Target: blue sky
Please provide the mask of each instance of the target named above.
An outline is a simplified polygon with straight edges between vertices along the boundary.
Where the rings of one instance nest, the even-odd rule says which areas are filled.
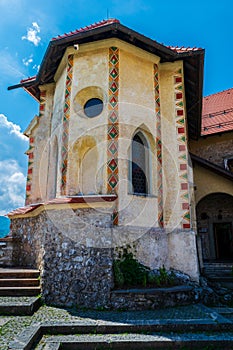
[[[27,166],[27,158],[24,154],[28,147],[26,138],[22,134],[31,120],[38,111],[38,104],[22,89],[7,91],[8,86],[16,84],[22,79],[36,74],[50,39],[53,37],[101,20],[108,16],[119,19],[121,23],[149,37],[167,45],[192,46],[206,48],[204,83],[204,96],[233,87],[233,44],[233,29],[232,25],[233,5],[231,0],[201,0],[190,1],[184,0],[177,1],[171,0],[163,1],[153,0],[108,0],[75,0],[57,1],[43,0],[36,2],[29,0],[0,0],[0,12],[1,16],[0,27],[0,147],[0,216],[8,211],[24,204],[26,170]]]

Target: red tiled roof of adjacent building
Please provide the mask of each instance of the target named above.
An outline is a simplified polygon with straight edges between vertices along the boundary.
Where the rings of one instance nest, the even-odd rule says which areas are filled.
[[[35,210],[40,207],[46,206],[66,204],[88,203],[97,203],[112,202],[116,200],[117,196],[115,195],[94,195],[90,196],[86,195],[87,196],[78,196],[68,197],[56,198],[46,202],[39,203],[33,204],[23,207],[18,208],[8,213],[7,215],[9,218],[13,217],[17,215],[25,215]]]
[[[203,98],[202,124],[201,135],[203,136],[213,134],[220,133],[233,130],[233,88],[229,89],[221,92],[207,96]]]

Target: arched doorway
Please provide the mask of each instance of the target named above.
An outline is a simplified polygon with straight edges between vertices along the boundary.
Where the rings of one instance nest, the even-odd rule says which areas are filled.
[[[214,193],[204,197],[197,205],[196,211],[197,213],[197,221],[198,233],[201,239],[202,247],[202,254],[204,261],[233,261],[233,196],[223,193]]]

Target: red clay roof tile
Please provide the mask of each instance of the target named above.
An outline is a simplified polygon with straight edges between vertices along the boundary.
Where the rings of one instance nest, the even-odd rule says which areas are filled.
[[[49,206],[55,204],[62,204],[83,203],[91,203],[100,202],[102,203],[115,201],[117,197],[116,195],[94,195],[92,196],[80,196],[68,197],[56,198],[52,200],[42,203],[38,203],[19,208],[16,209],[8,213],[7,215],[9,218],[13,217],[17,215],[24,215],[28,213],[33,211],[39,207],[44,205]]]
[[[191,52],[195,51],[202,50],[202,48],[192,47],[187,47],[181,46],[183,47],[175,46],[166,46],[170,49],[178,53]]]
[[[203,98],[202,124],[202,129],[201,134],[202,136],[207,135],[233,130],[233,88],[220,92],[207,96]]]
[[[20,82],[21,84],[24,83],[30,82],[37,79],[35,78],[37,77],[36,74],[35,76],[29,77],[21,80]]]
[[[120,21],[116,19],[109,19],[107,20],[103,20],[90,25],[84,27],[79,29],[77,29],[68,33],[64,33],[63,35],[59,35],[56,37],[52,38],[53,42],[55,40],[57,40],[74,35],[78,33],[84,32],[100,27],[114,23],[120,23]]]

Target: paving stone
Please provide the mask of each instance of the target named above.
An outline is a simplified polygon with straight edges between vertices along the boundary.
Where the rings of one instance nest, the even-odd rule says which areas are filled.
[[[190,323],[197,324],[208,324],[217,325],[225,322],[226,318],[225,317],[212,317],[218,312],[214,309],[203,307],[200,305],[192,305],[180,307],[164,309],[144,311],[100,311],[65,309],[48,306],[43,305],[40,309],[31,316],[11,316],[7,318],[8,322],[3,325],[1,329],[0,342],[0,350],[7,350],[9,345],[13,340],[18,338],[21,333],[28,330],[28,327],[38,326],[40,323],[61,324],[69,323],[71,327],[73,322],[80,325],[97,324],[115,324],[116,322],[130,324],[139,324],[149,325],[155,323],[168,324],[173,322],[175,324],[181,323],[186,324]],[[228,318],[229,326],[233,329],[233,323]],[[5,320],[6,318],[0,315],[0,320]]]

